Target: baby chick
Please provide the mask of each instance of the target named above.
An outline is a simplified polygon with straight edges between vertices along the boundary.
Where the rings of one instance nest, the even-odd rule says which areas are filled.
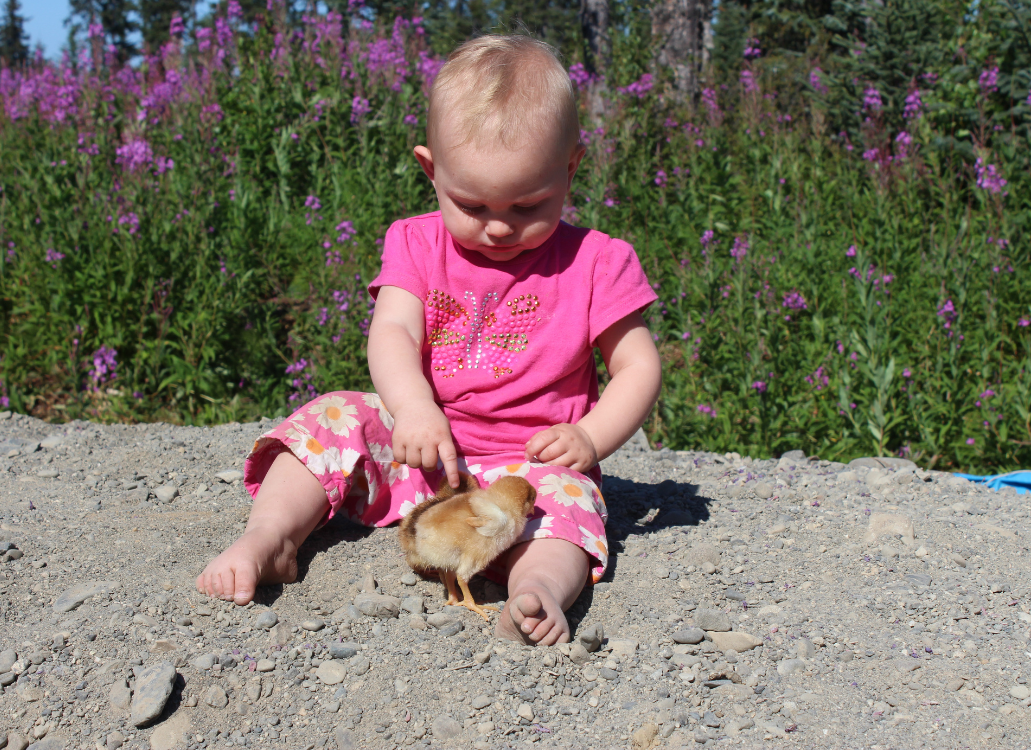
[[[482,489],[474,477],[462,473],[459,489],[452,489],[444,479],[436,496],[417,505],[400,523],[399,540],[410,566],[417,571],[437,571],[448,590],[449,597],[447,603],[461,605],[488,619],[483,607],[476,604],[468,586],[469,579],[482,570],[512,545],[523,531],[534,506],[536,491],[525,479],[518,477],[504,477]],[[464,598],[459,602],[454,586],[456,578]]]

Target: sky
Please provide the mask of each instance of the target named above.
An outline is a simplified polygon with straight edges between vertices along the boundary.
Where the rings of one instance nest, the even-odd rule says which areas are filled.
[[[67,38],[67,29],[64,25],[64,20],[70,15],[69,0],[22,0],[22,14],[26,19],[26,31],[30,39],[30,48],[34,49],[38,41],[42,43],[47,59],[59,59],[61,49]],[[198,10],[203,13],[204,7],[211,3],[201,2]]]

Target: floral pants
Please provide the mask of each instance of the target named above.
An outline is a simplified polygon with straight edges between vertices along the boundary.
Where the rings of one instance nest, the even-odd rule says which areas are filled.
[[[245,486],[254,498],[275,457],[288,450],[300,459],[325,488],[331,506],[323,522],[342,512],[350,520],[368,526],[385,526],[400,520],[418,504],[434,494],[445,475],[441,464],[430,472],[393,461],[391,432],[394,422],[376,393],[334,392],[320,397],[300,408],[287,420],[257,440],[245,466]],[[537,491],[535,509],[519,542],[540,538],[561,538],[582,548],[592,557],[591,580],[596,583],[603,576],[609,558],[604,527],[608,513],[599,489],[600,471],[591,471],[596,479],[567,468],[526,461],[523,455],[459,456],[459,467],[487,486],[503,476],[523,476]],[[497,563],[485,573],[496,580],[504,580],[503,565]]]

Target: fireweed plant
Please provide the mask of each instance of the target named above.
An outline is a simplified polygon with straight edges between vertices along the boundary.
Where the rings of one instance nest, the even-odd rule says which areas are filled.
[[[646,71],[618,40],[608,82],[574,63],[570,75],[581,98],[585,157],[564,216],[633,243],[660,298],[647,315],[665,363],[664,390],[647,428],[654,441],[669,446],[770,456],[795,448],[836,461],[869,454],[900,455],[939,469],[999,470],[1031,465],[1031,270],[1028,241],[1031,189],[1026,138],[1031,101],[1012,104],[1006,129],[987,113],[996,74],[987,60],[968,87],[976,120],[965,129],[967,149],[941,146],[959,137],[932,115],[942,98],[936,75],[916,79],[895,120],[875,80],[853,83],[857,128],[836,133],[828,129],[831,76],[814,61],[791,80],[765,66],[762,45],[749,42],[734,85],[706,85],[695,103],[677,103],[664,71]],[[279,6],[250,27],[228,16],[190,34],[175,20],[171,41],[136,67],[119,67],[97,38],[79,60],[0,71],[0,404],[51,419],[153,420],[204,423],[285,414],[319,392],[371,388],[364,351],[372,304],[364,288],[378,270],[384,231],[397,218],[436,209],[435,197],[410,153],[425,128],[426,93],[442,61],[430,52],[421,18],[374,23],[353,3],[354,16],[310,15],[292,30]]]

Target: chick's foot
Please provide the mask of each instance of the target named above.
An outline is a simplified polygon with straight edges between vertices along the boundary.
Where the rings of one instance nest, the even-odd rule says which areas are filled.
[[[495,628],[495,633],[497,637],[532,645],[536,644],[549,645],[570,641],[570,629],[560,604],[544,586],[531,585],[515,591],[506,603],[504,610]]]
[[[297,551],[291,540],[273,531],[261,528],[248,530],[228,548],[208,564],[196,581],[198,591],[209,596],[233,602],[242,606],[253,600],[258,584],[287,583],[295,581],[298,574]]]

